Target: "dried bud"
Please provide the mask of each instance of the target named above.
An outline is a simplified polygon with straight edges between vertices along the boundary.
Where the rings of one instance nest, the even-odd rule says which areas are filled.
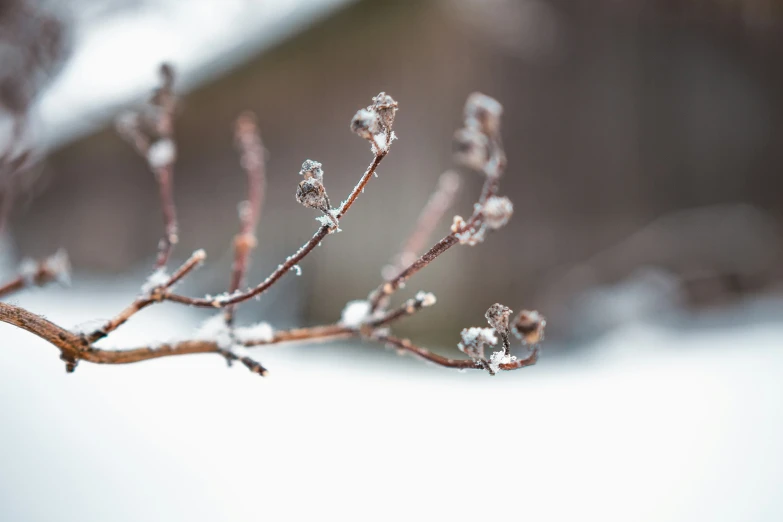
[[[513,203],[506,197],[493,196],[488,198],[483,207],[482,211],[484,218],[484,222],[490,229],[497,229],[502,227],[508,223],[513,213]]]
[[[536,344],[542,341],[544,337],[544,332],[546,324],[546,319],[537,311],[522,310],[518,315],[511,326],[513,333],[519,338],[527,344],[531,345]]]
[[[471,128],[464,128],[457,130],[454,136],[454,155],[456,161],[470,168],[481,171],[489,160],[490,155],[489,142],[486,135],[475,129]]]
[[[306,179],[314,178],[322,181],[324,172],[323,173],[322,164],[316,161],[307,159],[303,164],[299,174],[301,175]]]
[[[380,122],[384,129],[390,130],[393,124],[396,112],[398,109],[398,103],[390,96],[383,91],[372,99],[373,103],[372,108],[378,115],[380,119]]]
[[[326,213],[330,210],[329,200],[323,184],[320,179],[314,177],[305,179],[299,183],[296,194],[296,200],[305,206],[310,208],[314,208]]]
[[[502,105],[495,99],[480,93],[473,93],[468,98],[464,109],[465,124],[470,127],[478,129],[484,134],[492,136],[497,134],[500,129],[500,123],[503,110]]]
[[[377,112],[367,109],[359,109],[351,121],[351,130],[364,139],[371,141],[373,141],[374,137],[381,132],[379,116]]]
[[[495,303],[486,311],[485,316],[490,326],[491,326],[500,334],[507,334],[509,329],[509,322],[512,311],[511,309],[499,303]]]

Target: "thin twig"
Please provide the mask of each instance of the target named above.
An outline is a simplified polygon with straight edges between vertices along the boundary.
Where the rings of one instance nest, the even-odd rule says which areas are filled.
[[[234,237],[234,258],[229,289],[229,296],[237,291],[243,284],[249,265],[251,252],[257,246],[256,229],[260,218],[264,195],[265,183],[265,159],[264,148],[255,121],[255,116],[251,113],[244,113],[237,119],[235,133],[237,144],[241,152],[241,163],[247,175],[248,183],[248,199],[240,205],[239,213],[240,223],[240,232]],[[235,304],[225,308],[225,321],[230,327],[233,323]]]
[[[67,255],[63,249],[55,254],[43,260],[37,261],[24,261],[20,267],[20,273],[15,277],[0,286],[0,298],[3,298],[29,287],[38,286],[43,286],[51,282],[58,281],[67,284],[69,280],[70,264]]]
[[[201,264],[207,256],[203,250],[198,250],[165,281],[161,284],[153,287],[143,295],[136,299],[127,307],[116,316],[91,333],[84,336],[88,343],[91,344],[105,337],[110,333],[118,328],[126,322],[134,315],[145,308],[155,303],[163,301],[168,290]]]
[[[197,307],[212,308],[221,308],[239,303],[260,295],[266,291],[311,252],[332,230],[332,226],[324,224],[316,232],[313,237],[291,256],[257,286],[244,292],[239,292],[224,298],[193,298],[172,293],[164,295],[166,300]],[[344,216],[363,190],[381,162],[386,155],[388,151],[381,151],[377,155],[349,196],[343,203],[336,213],[337,220]]]
[[[390,279],[414,261],[419,252],[425,247],[427,241],[440,221],[451,206],[460,186],[460,180],[459,175],[452,171],[446,171],[439,178],[437,187],[428,200],[417,220],[416,225],[399,252],[388,265],[383,268],[382,275],[385,279]]]

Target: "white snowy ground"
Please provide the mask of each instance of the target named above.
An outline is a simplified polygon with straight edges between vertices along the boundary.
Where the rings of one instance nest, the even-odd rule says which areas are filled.
[[[357,358],[355,349],[328,351],[317,347],[267,348],[262,358],[272,374],[263,380],[240,367],[227,369],[217,356],[195,356],[115,367],[82,364],[73,375],[66,375],[55,350],[27,333],[0,324],[0,521],[122,521],[369,520],[432,520],[779,521],[783,516],[783,320],[708,331],[675,332],[635,323],[615,331],[573,358],[544,357],[536,367],[491,378],[485,375],[452,373],[379,350]],[[76,289],[29,292],[15,300],[63,325],[106,316],[125,305],[136,289],[120,283],[78,281]],[[198,320],[177,307],[142,313],[116,340],[130,344],[188,332]]]

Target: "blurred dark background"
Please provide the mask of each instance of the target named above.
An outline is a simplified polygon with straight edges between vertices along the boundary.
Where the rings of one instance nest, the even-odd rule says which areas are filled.
[[[337,201],[349,192],[372,158],[365,143],[349,132],[350,116],[383,89],[401,103],[395,129],[400,138],[361,198],[341,224],[342,230],[302,263],[303,276],[290,276],[261,301],[245,307],[243,317],[306,324],[336,319],[345,301],[362,298],[380,281],[380,271],[413,226],[440,173],[451,167],[451,136],[460,123],[464,98],[474,90],[499,98],[505,108],[503,131],[510,165],[501,190],[516,204],[512,223],[479,246],[455,248],[409,283],[405,295],[421,289],[435,292],[440,304],[400,326],[399,330],[424,342],[454,344],[458,329],[483,322],[483,312],[492,302],[540,310],[549,320],[549,338],[569,339],[599,333],[622,321],[653,315],[669,317],[780,293],[783,276],[783,7],[774,0],[611,1],[487,0],[396,1],[364,0],[342,7],[318,23],[185,94],[176,129],[179,153],[176,171],[176,195],[181,221],[180,257],[202,246],[210,255],[209,266],[186,291],[218,293],[227,286],[231,239],[236,230],[236,203],[244,198],[245,181],[233,145],[232,122],[242,110],[255,110],[269,156],[267,197],[250,281],[258,281],[313,234],[316,215],[293,201],[299,166],[307,158],[323,162],[329,194]],[[99,130],[51,151],[12,215],[10,230],[19,253],[43,256],[61,246],[69,251],[77,273],[117,277],[150,264],[161,229],[155,185],[142,160],[106,124]],[[454,214],[468,214],[482,184],[478,176],[467,171]]]

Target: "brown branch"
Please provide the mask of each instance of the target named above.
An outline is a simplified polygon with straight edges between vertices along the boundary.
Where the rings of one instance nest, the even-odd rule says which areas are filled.
[[[483,369],[480,363],[471,359],[454,359],[445,357],[415,345],[408,340],[388,335],[377,335],[370,339],[387,345],[408,353],[411,353],[423,359],[444,367],[460,369]]]
[[[58,348],[61,352],[61,358],[69,363],[71,369],[80,360],[98,364],[127,364],[173,356],[213,353],[241,362],[255,373],[266,374],[266,369],[251,358],[220,348],[214,341],[202,340],[188,340],[149,347],[118,350],[104,349],[85,344],[84,338],[58,326],[37,315],[10,304],[0,303],[0,320],[26,330]],[[482,362],[471,359],[454,359],[442,356],[415,345],[408,340],[385,334],[362,335],[358,330],[336,325],[329,325],[309,328],[302,328],[285,331],[277,331],[271,339],[244,342],[245,347],[308,341],[324,342],[354,337],[361,337],[367,340],[392,346],[444,367],[462,369],[484,369]],[[527,358],[499,365],[500,370],[513,370],[532,365],[537,361],[538,349],[534,348]]]
[[[265,159],[264,148],[255,121],[255,116],[251,113],[244,113],[237,119],[235,132],[237,144],[241,152],[241,163],[247,175],[248,183],[248,199],[240,205],[239,215],[240,219],[240,232],[234,237],[234,258],[231,279],[229,287],[229,296],[237,291],[244,283],[244,278],[249,266],[251,252],[257,246],[256,229],[260,218],[265,186]],[[235,305],[228,305],[225,310],[225,320],[228,325],[233,325],[234,311]]]
[[[40,261],[25,261],[20,268],[20,272],[17,276],[1,285],[0,286],[0,298],[3,298],[29,287],[36,286],[43,286],[51,282],[58,281],[67,283],[69,279],[70,266],[66,252],[62,250],[47,258]]]
[[[155,266],[156,269],[165,267],[173,251],[174,246],[178,241],[178,225],[176,213],[176,209],[173,198],[173,163],[155,170],[156,179],[158,183],[162,210],[163,210],[164,234],[160,242],[158,254]]]
[[[435,228],[452,204],[460,186],[460,178],[454,171],[446,171],[439,178],[437,188],[432,194],[418,217],[416,225],[399,252],[388,265],[383,268],[382,274],[385,279],[390,279],[413,262],[420,251],[424,248],[427,241],[433,233]]]
[[[323,224],[316,232],[313,237],[283,263],[257,286],[244,292],[239,292],[224,298],[193,298],[171,293],[164,296],[166,300],[197,307],[214,308],[221,308],[239,303],[260,295],[266,291],[288,272],[313,250],[333,229],[332,225]],[[335,214],[338,220],[345,215],[367,184],[382,160],[388,154],[386,149],[377,154],[354,189]]]
[[[155,303],[163,301],[169,289],[171,288],[202,263],[206,257],[206,253],[202,250],[198,250],[192,254],[190,258],[170,276],[159,284],[156,284],[151,287],[141,296],[136,299],[127,307],[116,316],[111,319],[100,328],[83,336],[90,345],[91,344],[105,337],[125,323],[134,315],[145,308]]]

